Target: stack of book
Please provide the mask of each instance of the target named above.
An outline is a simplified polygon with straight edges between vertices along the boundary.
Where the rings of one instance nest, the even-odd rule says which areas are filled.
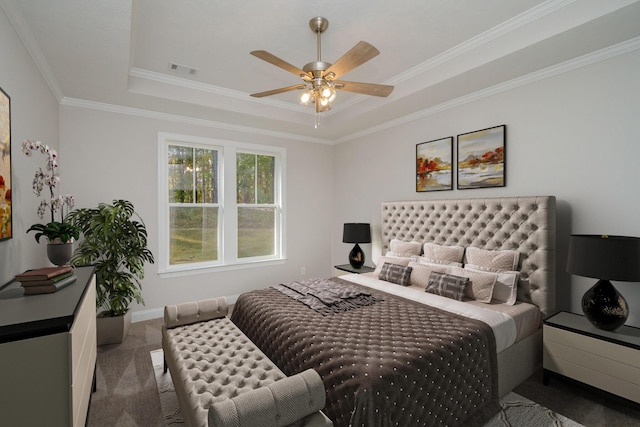
[[[57,267],[45,267],[26,271],[20,274],[16,275],[16,281],[19,281],[24,290],[25,295],[43,294],[48,293],[53,293],[75,282],[76,276],[72,266],[59,266]]]

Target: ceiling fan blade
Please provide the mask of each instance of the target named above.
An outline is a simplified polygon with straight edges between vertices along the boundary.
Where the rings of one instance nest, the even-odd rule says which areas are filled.
[[[386,97],[393,91],[394,87],[389,85],[375,84],[357,82],[341,81],[334,81],[335,89],[340,90],[362,94],[382,97]]]
[[[374,46],[364,41],[361,41],[341,57],[325,71],[324,75],[326,76],[330,73],[334,74],[334,79],[339,77],[345,74],[376,56],[380,53]]]
[[[258,93],[251,94],[252,97],[256,97],[259,98],[273,95],[299,89],[303,89],[307,86],[304,84],[298,84],[290,86]]]
[[[266,51],[262,50],[251,51],[250,54],[265,61],[270,63],[285,70],[300,77],[307,74],[306,72],[299,68],[281,59]]]

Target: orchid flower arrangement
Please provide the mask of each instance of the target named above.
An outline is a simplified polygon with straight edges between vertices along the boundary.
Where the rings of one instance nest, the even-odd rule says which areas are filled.
[[[40,166],[36,171],[33,181],[33,192],[38,197],[43,197],[38,207],[37,212],[38,216],[42,219],[49,210],[51,221],[46,224],[34,224],[26,232],[36,231],[35,239],[38,243],[42,236],[46,236],[50,242],[55,242],[65,243],[79,238],[79,227],[64,221],[64,211],[66,206],[68,213],[73,206],[75,201],[73,196],[69,195],[63,196],[59,195],[55,195],[56,186],[60,183],[60,176],[57,158],[57,151],[38,141],[24,140],[21,145],[22,152],[27,156],[32,156],[33,152],[39,152],[46,156],[46,163],[44,171]],[[50,197],[42,196],[42,192],[47,186]],[[55,214],[59,212],[60,217],[60,221],[55,221]]]

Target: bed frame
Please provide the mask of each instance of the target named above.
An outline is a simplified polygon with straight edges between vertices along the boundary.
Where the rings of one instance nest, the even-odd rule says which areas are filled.
[[[382,203],[381,233],[382,239],[382,255],[388,251],[390,242],[394,238],[406,241],[432,242],[443,245],[473,246],[491,250],[517,250],[520,254],[519,266],[521,277],[529,287],[530,301],[540,308],[543,319],[555,312],[555,264],[556,204],[554,196],[522,197],[386,202]],[[498,354],[499,391],[502,397],[540,368],[542,361],[542,333],[540,328],[534,335],[522,340]]]

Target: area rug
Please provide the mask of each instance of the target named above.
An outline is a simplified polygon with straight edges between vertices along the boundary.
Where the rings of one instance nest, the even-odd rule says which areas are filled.
[[[582,425],[565,417],[515,393],[511,392],[500,400],[501,411],[484,426],[486,427],[583,427]],[[167,426],[183,426],[183,420],[169,373],[163,373],[163,354],[162,349],[151,351],[151,356],[163,414]]]

